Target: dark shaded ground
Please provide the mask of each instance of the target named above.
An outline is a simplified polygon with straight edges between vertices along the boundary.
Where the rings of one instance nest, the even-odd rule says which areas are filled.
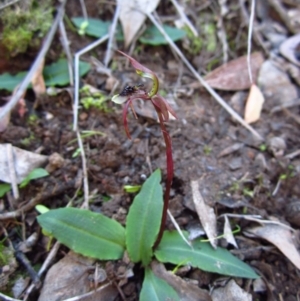
[[[277,158],[270,152],[260,150],[260,144],[254,141],[250,133],[239,125],[203,90],[190,88],[195,79],[184,68],[179,86],[182,91],[176,97],[178,120],[173,120],[168,123],[168,129],[172,138],[175,170],[175,175],[172,187],[170,208],[178,223],[183,229],[198,220],[192,204],[190,180],[201,178],[201,191],[218,216],[223,213],[258,214],[267,219],[272,217],[284,222],[293,220],[295,228],[299,227],[299,214],[289,203],[300,201],[299,178],[300,159],[288,160],[282,156]],[[96,135],[84,139],[87,160],[90,191],[96,191],[91,208],[116,218],[124,224],[127,212],[133,196],[123,192],[123,184],[141,184],[151,171],[160,168],[165,172],[165,148],[158,124],[153,120],[143,117],[135,120],[131,113],[129,119],[129,127],[133,137],[132,142],[127,139],[123,129],[121,108],[108,101],[108,112],[103,112],[95,109],[79,111],[79,126],[81,130],[91,130],[103,132],[104,136]],[[7,130],[0,137],[0,143],[11,143],[15,146],[32,151],[42,147],[42,154],[49,155],[57,151],[65,160],[63,167],[52,173],[50,177],[35,181],[21,192],[21,202],[26,202],[42,190],[49,190],[49,197],[42,203],[51,208],[65,206],[77,189],[68,189],[58,196],[51,197],[54,187],[72,181],[81,169],[81,157],[71,157],[77,147],[76,141],[69,143],[77,137],[72,130],[72,101],[68,93],[65,92],[55,97],[45,97],[36,109],[30,109],[29,114],[35,114],[38,118],[36,122],[30,123],[27,118],[13,117]],[[239,284],[253,295],[253,300],[285,300],[294,301],[300,293],[299,273],[289,260],[276,249],[266,251],[262,246],[270,246],[268,242],[238,234],[236,238],[240,248],[241,258],[255,268],[270,283],[269,292],[255,293],[247,281],[240,280]],[[279,136],[283,138],[287,145],[285,153],[290,153],[299,149],[299,124],[282,112],[274,114],[264,110],[261,120],[255,124],[255,128],[265,139],[265,144],[272,137]],[[174,59],[167,46],[154,48],[142,46],[140,54],[134,57],[155,71],[162,80],[161,88],[169,93],[174,93],[174,84],[178,79],[178,68],[171,69]],[[128,82],[133,75],[133,69],[125,66],[125,59],[115,54],[114,59],[117,64],[117,70],[113,72],[123,85]],[[200,287],[208,289],[219,276],[193,270],[184,276],[198,279]],[[141,283],[137,276],[132,278],[122,289],[127,295],[127,300],[136,300]],[[42,243],[38,243],[28,256],[33,264],[40,264],[46,255]],[[92,39],[80,37],[70,31],[71,47],[74,52],[86,45]],[[103,16],[103,3],[98,6],[91,1],[86,1],[89,17]],[[102,89],[105,83],[96,72],[92,71],[83,81]],[[77,3],[68,2],[67,13],[69,17],[81,15],[81,11]],[[281,174],[290,174],[293,169],[293,176],[283,181],[277,193],[272,195]],[[222,151],[236,143],[241,143],[237,150],[225,156],[219,156]],[[39,226],[34,222],[25,228],[27,237]],[[101,60],[104,56],[105,48],[98,47],[93,53]],[[242,230],[252,225],[249,221],[237,220]],[[14,230],[14,223],[3,223],[9,233]],[[264,157],[267,169],[257,157],[258,153]],[[229,100],[233,93],[220,93],[224,98]],[[47,112],[54,117],[50,119],[45,118]],[[112,199],[108,202],[103,202],[108,195]],[[250,197],[248,192],[254,192],[254,197]],[[224,221],[220,220],[220,231]],[[233,57],[239,57],[238,51]],[[35,216],[34,211],[28,214]],[[162,5],[161,12],[166,9]],[[169,222],[168,227],[173,228]]]

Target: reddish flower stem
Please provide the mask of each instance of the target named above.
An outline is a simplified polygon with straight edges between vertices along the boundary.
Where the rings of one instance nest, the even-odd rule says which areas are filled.
[[[166,155],[167,175],[166,184],[164,196],[164,202],[161,222],[160,229],[157,238],[153,247],[154,250],[159,244],[162,238],[165,227],[167,216],[168,204],[169,206],[170,192],[173,178],[174,170],[172,152],[172,148],[171,139],[166,129],[164,122],[163,116],[160,109],[155,106],[154,106],[158,115],[161,129],[164,139],[166,146]]]

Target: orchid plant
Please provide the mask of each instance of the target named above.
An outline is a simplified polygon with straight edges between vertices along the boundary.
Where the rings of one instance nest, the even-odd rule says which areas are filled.
[[[112,101],[118,104],[124,104],[123,113],[123,121],[126,134],[129,139],[131,139],[128,127],[127,118],[128,107],[130,106],[134,114],[135,118],[137,118],[132,102],[136,100],[150,101],[155,109],[158,116],[160,126],[166,146],[166,157],[167,173],[166,186],[164,196],[164,202],[163,211],[160,229],[154,248],[158,245],[162,237],[164,228],[166,222],[168,205],[170,196],[170,191],[173,178],[174,168],[173,163],[171,139],[165,126],[165,122],[169,121],[169,113],[176,118],[176,114],[165,99],[160,95],[158,94],[159,86],[159,81],[157,75],[151,70],[144,66],[128,55],[120,51],[117,51],[129,59],[130,63],[135,69],[137,74],[142,77],[152,79],[152,86],[150,91],[146,91],[143,85],[130,86],[126,86],[123,91],[112,98]]]

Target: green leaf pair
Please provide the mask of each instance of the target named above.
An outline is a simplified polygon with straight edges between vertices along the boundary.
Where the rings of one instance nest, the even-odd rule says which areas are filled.
[[[86,24],[86,20],[88,23],[88,25],[84,27],[84,32],[88,35],[98,38],[100,38],[107,34],[108,34],[111,23],[110,21],[103,21],[99,19],[91,18],[86,19],[82,17],[77,17],[72,19],[72,21],[79,30],[82,35],[82,24]],[[139,39],[142,44],[146,44],[154,46],[163,45],[169,44],[163,36],[155,26],[149,26],[143,34]],[[173,27],[167,25],[163,25],[164,29],[173,42],[180,40],[186,36],[186,31]],[[124,37],[122,31],[120,27],[117,27],[116,38],[119,41],[123,41]]]
[[[69,74],[68,63],[66,59],[61,59],[56,62],[44,68],[43,73],[46,87],[53,86],[63,86],[69,84]],[[27,73],[26,71],[13,75],[6,73],[0,75],[0,89],[11,91],[13,91],[17,85],[19,85],[25,77]],[[80,76],[85,75],[90,69],[90,64],[82,61],[79,64],[79,68]]]
[[[206,242],[194,241],[191,248],[185,243],[177,232],[165,232],[161,241],[156,250],[152,250],[159,231],[163,206],[163,196],[161,184],[161,170],[156,170],[145,182],[130,208],[126,222],[126,229],[116,221],[103,215],[86,210],[71,208],[66,208],[51,210],[38,217],[38,221],[45,231],[76,252],[84,255],[102,260],[121,259],[126,248],[130,258],[134,262],[141,262],[145,268],[145,276],[140,297],[140,301],[153,300],[179,300],[176,291],[163,280],[154,275],[149,266],[153,256],[162,262],[167,262],[181,266],[183,262],[206,271],[237,277],[252,278],[258,277],[252,269],[225,249],[219,248],[215,250]]]

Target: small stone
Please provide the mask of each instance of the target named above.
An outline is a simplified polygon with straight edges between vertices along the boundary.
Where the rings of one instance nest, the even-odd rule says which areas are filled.
[[[267,170],[268,168],[264,154],[260,153],[255,157],[254,163],[255,161],[255,166],[257,166],[261,172],[262,171]]]
[[[272,153],[274,157],[281,157],[283,156],[286,149],[286,144],[284,139],[280,137],[274,137],[270,138],[267,144],[268,150]]]
[[[81,121],[85,121],[88,117],[88,113],[84,112],[82,112],[81,114],[80,112],[79,119]]]
[[[242,158],[240,157],[236,157],[238,158],[233,158],[229,163],[229,168],[233,171],[238,169],[242,167]]]

